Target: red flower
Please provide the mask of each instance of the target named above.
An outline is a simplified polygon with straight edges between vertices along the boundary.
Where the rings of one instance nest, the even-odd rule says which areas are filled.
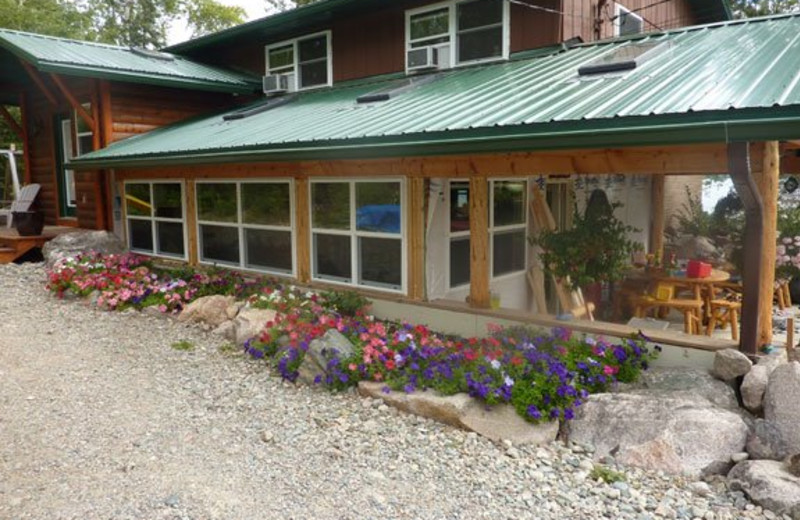
[[[389,370],[394,370],[396,367],[395,361],[392,359],[388,359],[385,363],[385,367]]]

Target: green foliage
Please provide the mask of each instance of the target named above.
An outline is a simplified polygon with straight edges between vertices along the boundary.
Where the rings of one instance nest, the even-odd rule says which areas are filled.
[[[183,351],[190,351],[194,350],[195,346],[191,341],[187,340],[180,340],[171,344],[171,347],[176,350]]]
[[[699,196],[693,196],[688,186],[685,189],[687,199],[676,216],[677,224],[677,230],[682,234],[697,237],[709,237],[713,228],[712,218],[710,214],[706,213],[703,209],[701,200]]]
[[[266,4],[269,10],[274,11],[280,12],[292,9],[316,2],[317,0],[266,0]]]
[[[359,293],[351,290],[339,291],[340,290],[324,292],[322,295],[325,307],[335,311],[345,316],[355,316],[364,312],[366,308],[370,306],[370,301]]]
[[[608,484],[612,484],[616,482],[623,482],[627,479],[624,474],[616,471],[604,466],[596,464],[593,468],[588,477],[595,481],[600,480]]]
[[[226,342],[218,347],[218,353],[225,355],[234,355],[240,353],[241,349],[234,344],[229,342]]]
[[[735,17],[738,18],[746,18],[784,13],[795,12],[800,9],[800,2],[797,0],[730,0],[730,4]]]
[[[636,231],[633,227],[624,224],[610,212],[592,213],[588,211],[581,215],[576,209],[572,229],[542,232],[538,236],[531,238],[531,242],[542,249],[540,256],[545,272],[560,279],[570,278],[572,288],[579,288],[593,283],[618,280],[624,278],[624,272],[630,267],[631,252],[641,249],[641,245],[628,238],[630,233]],[[618,203],[611,208],[620,207]]]

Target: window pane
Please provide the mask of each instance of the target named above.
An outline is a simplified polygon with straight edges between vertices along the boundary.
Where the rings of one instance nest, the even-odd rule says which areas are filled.
[[[398,288],[402,287],[402,242],[398,239],[360,237],[359,241],[360,263],[360,278],[359,283],[367,285],[372,284],[387,285]]]
[[[77,155],[80,156],[88,153],[93,150],[93,137],[91,133],[87,134],[78,134],[78,140]]]
[[[453,287],[470,283],[470,241],[469,237],[460,238],[451,239],[450,246],[450,287]]]
[[[201,225],[200,230],[201,252],[201,259],[205,261],[215,261],[239,264],[239,245],[238,232],[237,228],[232,227]]]
[[[125,184],[125,191],[126,211],[128,215],[135,216],[151,216],[151,210],[150,185],[143,183],[141,184]]]
[[[130,249],[142,251],[153,252],[153,247],[152,226],[150,221],[137,220],[129,218],[128,223],[129,241]]]
[[[503,15],[503,2],[495,0],[477,0],[472,2],[462,3],[457,5],[457,19],[459,31],[501,23]]]
[[[243,183],[241,187],[242,209],[243,213],[242,218],[243,223],[279,226],[291,226],[290,202],[290,183]]]
[[[298,61],[302,63],[319,58],[327,58],[327,35],[321,35],[319,36],[299,41],[298,44]]]
[[[452,182],[450,185],[450,232],[469,231],[469,182]]]
[[[502,56],[502,27],[494,27],[488,29],[478,30],[458,35],[458,61],[463,62]]]
[[[401,230],[401,188],[399,182],[358,182],[356,186],[356,203],[357,207],[356,222],[357,229],[361,231],[370,231],[399,234]]]
[[[294,67],[294,52],[293,45],[290,45],[277,48],[270,49],[268,53],[269,64],[269,68],[272,69],[290,67]]]
[[[327,61],[323,60],[300,65],[299,69],[300,75],[299,84],[301,88],[319,85],[323,85],[328,83],[328,73]]]
[[[196,185],[198,218],[201,220],[220,222],[237,222],[236,184],[230,183],[201,183]]]
[[[449,19],[448,8],[422,13],[411,16],[409,30],[411,40],[415,40],[440,35],[447,35],[449,28]]]
[[[316,228],[337,229],[350,229],[350,199],[348,183],[312,183],[312,227]]]
[[[181,219],[182,217],[182,194],[181,185],[177,183],[161,184],[163,183],[157,183],[153,185],[154,208],[156,217]]]
[[[156,222],[156,226],[158,245],[158,252],[164,254],[184,257],[184,241],[183,224],[174,222]]]
[[[74,110],[74,116],[76,127],[76,134],[87,133],[91,134],[92,130],[83,118]],[[82,103],[82,108],[92,116],[92,108],[90,103]]]
[[[351,245],[349,236],[331,235],[320,234],[314,233],[314,272],[317,277],[332,277],[350,281],[352,276],[351,265]]]
[[[493,183],[494,187],[494,226],[501,226],[517,224],[521,224],[525,222],[526,201],[526,183],[519,181],[497,181]]]
[[[522,229],[518,231],[504,232],[499,232],[494,234],[493,243],[493,275],[497,276],[508,273],[525,270],[525,252],[526,244],[525,233]]]
[[[292,236],[290,231],[280,231],[253,229],[245,229],[246,257],[246,266],[252,268],[261,268],[288,273],[292,272]]]

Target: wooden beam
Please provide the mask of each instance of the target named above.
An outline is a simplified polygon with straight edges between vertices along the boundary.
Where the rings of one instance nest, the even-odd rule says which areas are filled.
[[[97,133],[97,126],[95,120],[78,101],[69,90],[59,76],[51,72],[49,76],[76,112],[92,131],[93,133]]]
[[[21,91],[19,97],[21,120],[23,131],[23,152],[25,172],[24,174],[25,184],[28,184],[32,182],[31,175],[31,159],[29,127],[28,124],[29,110],[28,97],[25,91]]]
[[[310,242],[311,238],[310,229],[310,215],[309,186],[308,179],[304,177],[296,177],[294,182],[295,198],[295,210],[296,220],[295,227],[296,253],[297,265],[296,267],[297,279],[300,283],[308,283],[311,278],[311,261]]]
[[[23,130],[21,126],[14,118],[5,106],[0,105],[0,115],[6,122],[11,131],[15,133],[20,140],[24,140],[24,134]]]
[[[471,176],[469,182],[470,258],[470,294],[469,299],[471,307],[486,308],[490,307],[490,284],[489,241],[488,220],[489,216],[488,187],[487,177]]]
[[[110,211],[107,210],[109,201],[108,176],[109,174],[107,170],[99,170],[92,178],[93,186],[95,197],[95,220],[97,229],[103,229],[107,230],[111,229],[109,222]],[[98,150],[101,146],[101,136],[99,130],[99,124],[97,124],[97,118],[99,102],[99,95],[96,88],[92,93],[91,102],[94,114],[92,132],[92,150]]]
[[[101,139],[99,147],[104,148],[113,142],[114,138],[113,129],[113,114],[110,84],[108,80],[97,80],[97,89],[99,93],[99,103],[97,109],[99,132]]]
[[[426,200],[425,179],[416,177],[408,180],[407,199],[408,214],[407,219],[408,231],[408,297],[413,300],[423,300],[425,296],[425,242]]]
[[[652,217],[650,233],[650,253],[654,254],[659,258],[663,258],[665,222],[665,174],[653,176],[651,182],[651,213]]]
[[[198,264],[198,245],[197,238],[198,234],[196,204],[196,184],[194,180],[188,179],[185,183],[186,211],[186,222],[188,242],[188,257],[190,265],[195,266]],[[125,200],[123,192],[122,198],[124,203]]]
[[[53,107],[57,107],[58,103],[55,96],[45,84],[43,80],[35,69],[31,65],[21,59],[20,62],[32,80],[34,82],[45,97]]]
[[[762,271],[760,279],[759,296],[759,331],[758,335],[759,345],[766,345],[772,342],[772,318],[774,286],[774,269],[776,254],[777,230],[777,208],[780,165],[779,144],[776,140],[763,143],[763,167],[761,172],[755,176],[756,185],[763,204],[763,242],[761,252],[761,259]]]

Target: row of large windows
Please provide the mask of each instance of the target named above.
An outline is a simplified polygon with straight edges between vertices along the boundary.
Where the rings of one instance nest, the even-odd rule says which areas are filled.
[[[187,232],[197,233],[199,262],[284,275],[294,275],[296,266],[294,208],[294,183],[290,180],[254,180],[250,181],[197,181],[195,185],[196,231],[186,230],[185,184],[175,181],[125,182],[125,197],[127,234],[130,249],[141,253],[183,259],[187,258]],[[310,184],[311,266],[313,279],[401,292],[405,289],[406,247],[404,217],[405,193],[403,180],[313,180]],[[490,182],[489,220],[491,271],[494,278],[521,271],[526,267],[527,182],[515,180],[494,180]],[[469,182],[452,180],[449,184],[449,281],[451,288],[468,284],[470,279]]]

